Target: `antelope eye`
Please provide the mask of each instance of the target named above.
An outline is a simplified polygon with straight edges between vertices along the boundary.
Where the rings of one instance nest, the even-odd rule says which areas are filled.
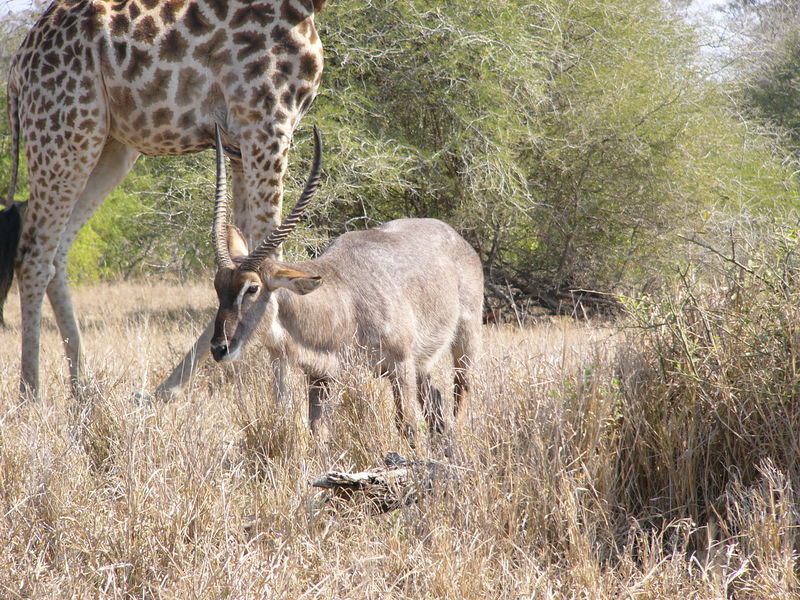
[[[245,292],[247,295],[251,295],[256,293],[259,289],[259,286],[255,285],[252,285],[247,288]]]

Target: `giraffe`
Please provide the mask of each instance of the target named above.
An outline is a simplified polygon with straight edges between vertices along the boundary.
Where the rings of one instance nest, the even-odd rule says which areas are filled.
[[[11,64],[8,85],[8,108],[13,144],[12,181],[8,204],[13,200],[21,139],[28,162],[30,194],[14,263],[20,292],[22,327],[20,388],[22,396],[38,398],[41,315],[45,293],[50,301],[68,360],[73,393],[79,396],[84,373],[79,332],[66,279],[66,258],[78,232],[113,188],[124,179],[139,155],[181,155],[213,147],[215,123],[223,127],[225,150],[232,159],[234,221],[251,243],[264,238],[279,223],[288,150],[295,128],[316,94],[323,69],[322,47],[313,20],[327,0],[54,0],[24,39]],[[178,394],[201,358],[206,355],[214,323],[210,324],[158,392],[164,395]]]

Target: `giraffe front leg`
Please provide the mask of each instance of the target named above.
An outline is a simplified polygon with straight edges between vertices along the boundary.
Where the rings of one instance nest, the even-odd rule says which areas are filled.
[[[157,397],[166,400],[176,399],[180,396],[184,388],[191,380],[199,364],[210,352],[210,343],[214,330],[214,321],[211,320],[181,361],[175,366],[167,379],[157,386],[156,393]]]
[[[287,169],[287,158],[291,140],[290,136],[277,129],[275,135],[268,135],[263,132],[253,132],[243,141],[242,154],[241,186],[237,186],[234,177],[234,220],[244,236],[251,251],[281,223],[283,202],[284,180]],[[277,248],[271,258],[280,259],[281,248]]]

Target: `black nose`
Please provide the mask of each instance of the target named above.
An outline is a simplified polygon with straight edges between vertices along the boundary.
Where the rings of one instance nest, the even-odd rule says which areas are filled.
[[[213,357],[215,361],[219,361],[223,359],[228,353],[228,347],[225,343],[214,346],[212,346],[211,351]]]

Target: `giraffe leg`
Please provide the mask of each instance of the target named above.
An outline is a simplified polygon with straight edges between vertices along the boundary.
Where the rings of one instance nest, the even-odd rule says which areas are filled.
[[[22,397],[37,399],[39,390],[39,358],[42,305],[45,293],[56,273],[55,259],[64,238],[65,243],[64,256],[69,248],[66,234],[73,213],[100,158],[105,142],[105,133],[98,122],[98,133],[92,139],[94,144],[80,153],[66,143],[57,146],[52,143],[52,138],[47,138],[48,142],[37,148],[35,134],[30,134],[29,153],[30,195],[17,256],[17,271],[21,310],[22,340],[20,389]],[[63,337],[74,341],[68,352],[80,347],[75,345],[77,329],[68,296],[64,297],[61,284],[56,283],[51,299]],[[79,361],[73,355],[71,369],[79,370]]]
[[[138,156],[138,152],[114,140],[109,140],[104,148],[99,160],[92,172],[84,189],[74,207],[53,260],[54,275],[47,288],[47,295],[54,313],[69,365],[73,395],[78,396],[82,386],[83,363],[80,334],[75,317],[67,281],[66,267],[69,250],[80,230],[94,213],[113,188],[121,182],[130,170]]]

